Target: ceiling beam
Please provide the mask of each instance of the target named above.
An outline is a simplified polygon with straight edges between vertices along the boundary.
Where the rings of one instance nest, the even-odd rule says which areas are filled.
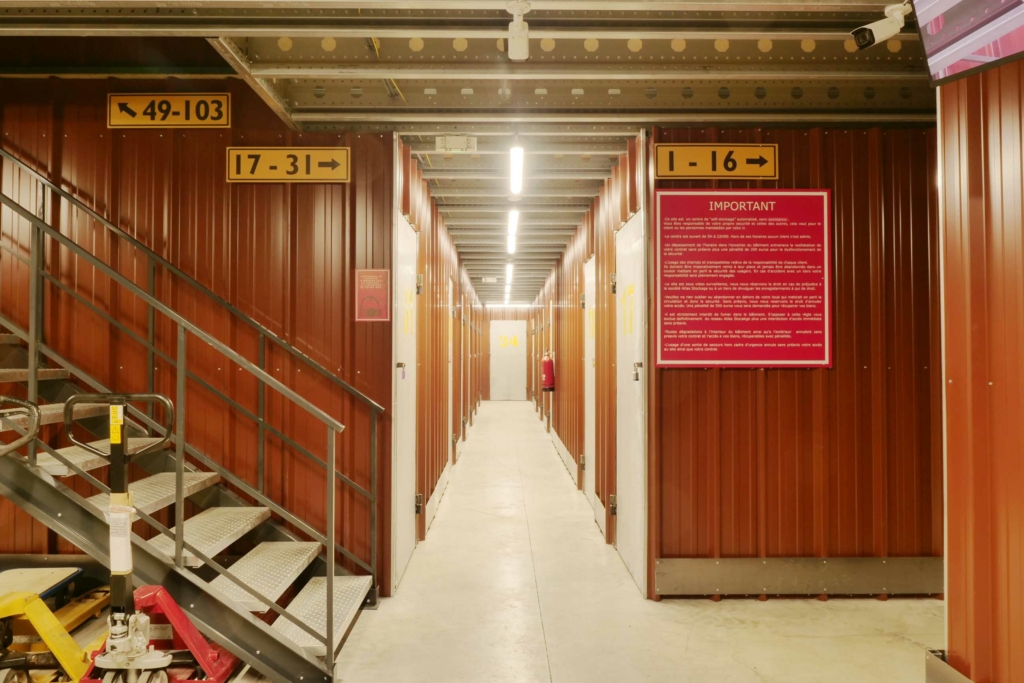
[[[761,111],[739,112],[709,110],[704,112],[684,111],[613,112],[603,111],[564,113],[453,112],[449,111],[393,112],[377,109],[365,111],[296,111],[292,116],[296,122],[343,125],[353,123],[402,124],[436,123],[450,127],[456,124],[492,124],[496,122],[523,124],[629,124],[640,126],[647,124],[683,125],[696,124],[711,126],[735,124],[794,124],[827,122],[831,124],[895,123],[935,123],[936,112],[882,112],[869,110],[857,112],[815,111],[797,111],[775,112]]]
[[[278,117],[292,130],[299,130],[298,126],[292,117],[289,108],[271,85],[259,78],[252,75],[250,71],[250,63],[247,57],[234,41],[227,37],[209,38],[208,42],[235,71],[257,94]]]
[[[589,0],[585,3],[575,0],[531,0],[530,5],[533,12],[557,11],[586,12],[717,12],[723,9],[721,0]],[[395,9],[395,0],[303,0],[298,4],[295,0],[188,0],[187,9],[291,10],[301,3],[302,10],[335,10],[348,9],[382,11]],[[756,12],[832,13],[839,12],[882,12],[889,2],[874,2],[867,0],[733,0],[728,3],[729,13]],[[402,0],[400,10],[467,11],[490,11],[504,13],[507,9],[507,0]],[[76,7],[91,9],[107,9],[114,7],[129,9],[155,8],[168,9],[168,0],[75,0]],[[7,0],[5,4],[13,8],[26,9],[53,8],[67,10],[69,4],[67,0]]]
[[[548,215],[569,213],[574,214],[581,214],[590,209],[590,205],[571,206],[557,205],[546,207],[530,207],[513,203],[505,205],[455,206],[449,205],[442,205],[437,208],[445,214],[463,214],[470,213],[493,214],[506,214],[513,209],[517,209],[521,215],[536,214]],[[528,223],[524,221],[523,226]]]
[[[561,189],[557,188],[549,189],[540,188],[524,190],[521,201],[533,198],[552,197],[595,197],[599,195],[601,187],[595,185],[590,187],[567,188]],[[432,194],[436,196],[440,195],[447,198],[486,197],[509,197],[510,195],[507,189],[503,191],[498,189],[470,189],[458,187],[442,187],[432,184],[431,189]]]
[[[378,63],[352,64],[253,64],[251,73],[262,78],[364,80],[392,79],[396,80],[459,81],[471,80],[526,81],[564,80],[575,81],[635,81],[640,78],[647,82],[738,81],[769,82],[773,81],[832,82],[864,81],[879,82],[907,82],[916,83],[929,80],[924,70],[915,72],[876,70],[843,71],[827,69],[818,71],[778,69],[705,69],[677,64],[619,63],[606,66],[593,65],[529,63],[513,64],[498,62],[490,65],[470,64],[421,64]],[[703,33],[704,40],[719,37],[717,33]]]
[[[522,144],[527,155],[546,156],[556,156],[560,155],[576,157],[585,155],[608,156],[627,154],[627,145],[619,142],[591,142],[559,143],[545,143]],[[477,148],[473,152],[465,153],[454,153],[455,157],[475,155],[508,155],[510,146],[509,142],[504,142],[485,140],[477,143]],[[436,143],[414,141],[405,143],[411,148],[413,154],[444,154],[436,149]]]
[[[508,180],[509,176],[507,170],[477,170],[434,168],[427,168],[422,170],[422,178],[429,180],[441,179],[464,180]],[[549,180],[598,180],[603,181],[610,177],[609,171],[599,170],[595,171],[571,169],[530,169],[525,175],[524,181]]]

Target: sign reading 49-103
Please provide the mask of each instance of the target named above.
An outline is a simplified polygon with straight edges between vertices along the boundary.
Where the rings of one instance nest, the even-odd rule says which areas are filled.
[[[229,93],[199,93],[177,94],[162,93],[138,94],[108,94],[108,128],[229,128],[231,124],[231,100]]]

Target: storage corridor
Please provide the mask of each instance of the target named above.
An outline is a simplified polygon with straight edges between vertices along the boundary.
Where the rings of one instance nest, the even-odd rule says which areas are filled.
[[[612,545],[605,544],[586,498],[576,489],[530,402],[483,402],[455,467],[426,542],[419,543],[395,597],[383,600],[377,611],[364,611],[341,653],[339,676],[348,683],[414,681],[583,681],[806,682],[837,681],[922,681],[924,648],[943,644],[942,602],[934,600],[771,600],[763,603],[752,600],[667,600],[659,602],[644,600]]]

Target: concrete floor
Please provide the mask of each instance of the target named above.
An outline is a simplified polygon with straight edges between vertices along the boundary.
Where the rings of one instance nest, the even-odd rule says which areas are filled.
[[[377,611],[363,611],[341,654],[338,671],[345,683],[394,682],[662,681],[725,682],[923,682],[924,648],[943,645],[943,604],[933,600],[807,600],[728,600],[717,604],[707,600],[644,601],[614,548],[604,543],[587,500],[576,489],[530,403],[484,403],[461,453],[427,540],[417,547],[395,598],[383,600]]]

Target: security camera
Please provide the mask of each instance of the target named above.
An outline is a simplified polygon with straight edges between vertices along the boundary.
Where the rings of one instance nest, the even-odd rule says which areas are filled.
[[[524,16],[531,8],[529,0],[508,0],[507,11],[513,15],[513,21],[509,24],[508,57],[510,61],[527,61],[529,57],[529,25],[524,20]]]
[[[905,24],[906,18],[912,11],[912,7],[908,3],[887,6],[885,10],[886,18],[855,30],[851,33],[859,50],[865,50],[880,42],[888,40],[899,34]]]

